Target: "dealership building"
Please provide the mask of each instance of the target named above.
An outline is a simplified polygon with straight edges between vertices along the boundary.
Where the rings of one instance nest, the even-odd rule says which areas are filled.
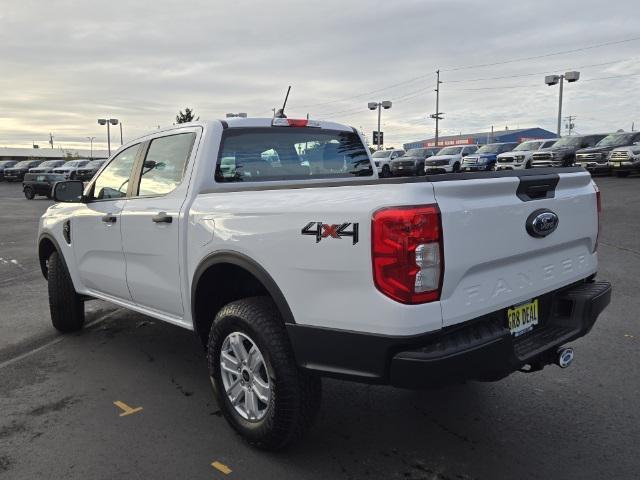
[[[541,139],[552,139],[558,136],[554,133],[538,127],[533,128],[515,129],[513,130],[506,128],[504,130],[464,134],[449,136],[439,136],[437,146],[442,146],[478,144],[513,142],[521,142],[526,140]],[[431,138],[404,144],[404,149],[431,147],[436,146],[435,138]]]
[[[7,160],[15,160],[19,161],[26,160],[63,160],[70,157],[74,159],[104,159],[108,158],[107,151],[94,149],[93,150],[61,149],[57,148],[53,149],[45,148],[10,148],[4,147],[0,149],[0,161]]]

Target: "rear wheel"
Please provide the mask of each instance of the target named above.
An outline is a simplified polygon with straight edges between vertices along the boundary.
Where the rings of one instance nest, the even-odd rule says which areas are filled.
[[[24,190],[24,194],[26,199],[32,200],[35,196],[35,192],[33,188],[31,187],[25,187]]]
[[[319,377],[298,367],[283,324],[274,303],[268,297],[254,297],[229,303],[217,314],[210,332],[208,343],[208,366],[214,392],[219,406],[229,424],[248,442],[261,448],[273,450],[284,448],[302,436],[312,424],[320,404],[321,386]]]
[[[55,250],[50,256],[47,262],[47,272],[50,313],[53,326],[61,332],[69,332],[76,331],[82,328],[85,319],[84,312],[84,302],[74,289],[72,281],[68,271],[59,253]]]

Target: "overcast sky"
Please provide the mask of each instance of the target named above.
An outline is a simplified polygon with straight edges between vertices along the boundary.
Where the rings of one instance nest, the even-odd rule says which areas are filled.
[[[97,136],[95,146],[107,145],[105,127],[97,126],[97,117],[112,117],[124,121],[125,142],[152,129],[174,123],[177,111],[189,105],[201,119],[222,118],[226,112],[247,112],[252,116],[271,116],[271,108],[281,104],[287,85],[293,85],[287,112],[290,117],[309,115],[313,118],[332,119],[361,128],[370,138],[377,116],[365,108],[368,101],[393,100],[393,109],[383,112],[383,128],[387,145],[433,137],[434,125],[427,115],[435,111],[435,69],[442,69],[441,109],[447,118],[441,123],[442,134],[522,127],[539,126],[555,131],[558,88],[544,86],[543,75],[579,68],[582,80],[565,86],[564,114],[576,115],[576,130],[581,133],[630,129],[633,121],[640,127],[640,1],[535,1],[489,2],[444,0],[342,1],[179,1],[0,0],[0,146],[28,146],[34,141],[44,147],[51,131],[58,146],[87,148],[86,136]],[[456,68],[548,54],[638,37],[633,41],[542,58],[471,68]],[[119,143],[119,131],[112,138]]]

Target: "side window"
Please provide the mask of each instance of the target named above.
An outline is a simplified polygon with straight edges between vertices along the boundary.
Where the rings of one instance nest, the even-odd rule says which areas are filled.
[[[138,192],[138,196],[162,195],[170,193],[179,185],[182,180],[185,166],[191,152],[195,137],[195,133],[186,133],[157,138],[151,141],[143,166]]]
[[[134,163],[139,149],[139,145],[135,145],[124,150],[115,157],[96,179],[90,198],[96,200],[119,198],[126,196],[130,178]]]
[[[38,175],[35,180],[38,182],[44,182],[45,180],[45,176],[43,175]]]

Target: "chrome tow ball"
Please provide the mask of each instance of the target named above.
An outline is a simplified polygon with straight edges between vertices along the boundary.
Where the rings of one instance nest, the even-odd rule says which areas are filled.
[[[569,347],[562,347],[558,349],[556,355],[556,359],[555,363],[562,368],[566,368],[570,366],[574,358],[574,352],[573,348]]]

